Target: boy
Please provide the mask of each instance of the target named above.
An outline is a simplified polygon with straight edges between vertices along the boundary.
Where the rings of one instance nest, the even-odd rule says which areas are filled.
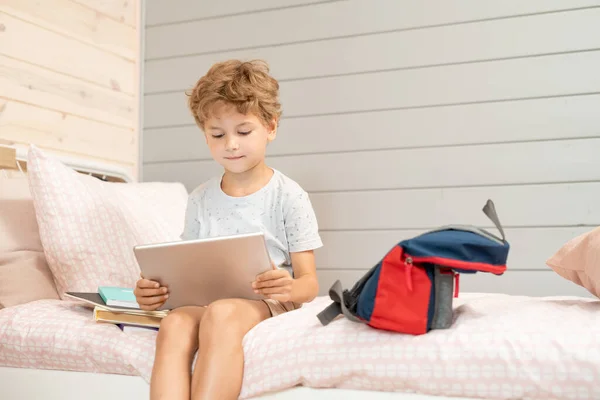
[[[294,309],[317,297],[318,287],[313,250],[322,246],[315,215],[307,194],[297,183],[265,164],[266,147],[275,137],[281,112],[278,98],[279,84],[270,74],[266,63],[259,61],[245,62],[230,60],[213,66],[197,83],[189,95],[188,105],[199,127],[203,131],[212,156],[225,169],[222,177],[212,179],[197,188],[189,195],[183,240],[259,231],[264,232],[269,252],[276,268],[258,276],[252,287],[267,298],[263,301],[229,299],[217,301],[205,307],[184,307],[174,310],[163,320],[157,337],[156,354],[150,387],[152,399],[236,399],[240,393],[244,366],[242,340],[245,334],[263,320]],[[152,281],[140,278],[135,289],[136,299],[143,309],[152,310],[161,306],[169,295],[167,289]],[[198,353],[193,376],[189,374],[196,349]]]

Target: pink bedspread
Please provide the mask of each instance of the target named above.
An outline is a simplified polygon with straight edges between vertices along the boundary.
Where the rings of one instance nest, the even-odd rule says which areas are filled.
[[[264,322],[248,333],[244,341],[246,364],[241,399],[302,384],[309,386],[427,393],[437,395],[505,399],[523,398],[538,399],[568,398],[577,399],[600,399],[600,301],[578,298],[534,298],[499,295],[465,295],[456,301],[455,323],[451,329],[431,332],[422,336],[410,336],[375,330],[367,326],[350,322],[342,318],[325,327],[321,327],[314,315],[330,302],[324,296],[298,310]],[[155,332],[122,333],[115,325],[93,323],[90,310],[66,302],[46,300],[0,310],[0,366],[57,369],[138,375],[149,381],[154,355]]]

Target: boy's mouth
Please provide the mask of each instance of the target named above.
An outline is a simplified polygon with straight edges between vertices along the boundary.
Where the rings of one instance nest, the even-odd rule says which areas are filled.
[[[237,156],[235,157],[225,157],[225,159],[230,160],[237,160],[242,158],[245,156]]]

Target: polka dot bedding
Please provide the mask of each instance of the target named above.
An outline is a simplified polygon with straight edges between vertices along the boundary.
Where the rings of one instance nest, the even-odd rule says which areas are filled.
[[[600,393],[600,300],[568,297],[537,298],[496,294],[477,294],[463,293],[455,302],[452,328],[416,336],[378,330],[340,317],[327,326],[321,326],[315,315],[331,302],[327,297],[320,297],[298,310],[264,321],[248,333],[244,339],[245,367],[241,398],[245,399],[301,384],[315,388],[339,388],[364,390],[408,392],[436,395],[493,399],[599,399]],[[91,310],[69,301],[42,300],[0,310],[0,366],[81,371],[140,376],[149,381],[154,355],[156,332],[123,332],[114,325],[93,322]]]

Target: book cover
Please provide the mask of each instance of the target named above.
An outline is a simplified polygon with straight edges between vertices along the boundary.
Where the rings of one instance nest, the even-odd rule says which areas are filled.
[[[95,306],[93,314],[95,321],[100,322],[116,324],[131,325],[143,327],[153,327],[158,328],[162,319],[163,319],[164,315],[152,315],[132,313],[122,312],[115,312],[100,308]]]
[[[104,301],[106,305],[111,306],[129,307],[134,308],[139,308],[137,301],[133,292],[133,288],[113,287],[106,286],[102,286],[98,288],[98,292]]]

